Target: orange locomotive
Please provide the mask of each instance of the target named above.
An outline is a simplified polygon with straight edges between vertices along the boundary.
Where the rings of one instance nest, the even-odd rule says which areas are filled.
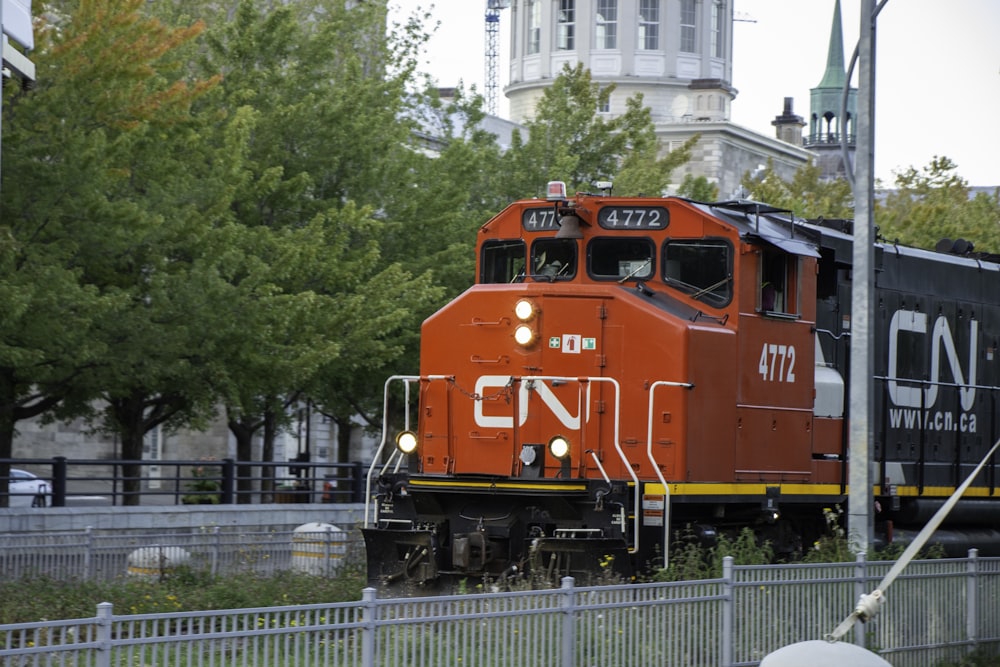
[[[845,232],[802,223],[771,207],[751,202],[704,204],[676,198],[630,198],[585,194],[567,197],[564,184],[550,183],[548,200],[524,200],[511,205],[480,228],[477,244],[477,283],[423,323],[420,377],[393,377],[386,383],[386,414],[390,396],[404,396],[406,421],[390,457],[381,446],[371,470],[364,530],[371,581],[432,583],[446,577],[503,577],[533,569],[552,575],[597,573],[610,567],[624,575],[663,564],[674,532],[685,527],[707,540],[720,531],[751,526],[782,553],[806,549],[824,527],[822,509],[846,501],[845,373],[850,316],[849,289],[850,236]],[[916,417],[916,427],[882,431],[876,447],[882,527],[891,526],[894,515],[916,517],[927,509],[902,501],[944,496],[963,466],[938,466],[907,443],[932,436]],[[901,374],[898,351],[882,365],[895,399],[927,379]],[[963,392],[957,372],[951,382],[931,382],[942,399]],[[895,313],[905,332],[920,333],[908,313],[905,303]],[[983,413],[974,436],[990,435],[994,419]],[[919,270],[922,251],[906,250],[906,262]],[[886,415],[892,406],[883,392],[879,407]]]

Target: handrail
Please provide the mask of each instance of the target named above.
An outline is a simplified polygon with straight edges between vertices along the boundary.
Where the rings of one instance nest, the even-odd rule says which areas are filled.
[[[363,525],[365,528],[369,527],[369,509],[373,504],[371,490],[373,476],[385,447],[389,426],[388,422],[389,416],[388,404],[390,383],[401,380],[405,382],[407,389],[405,390],[407,423],[408,424],[409,393],[408,388],[409,382],[419,381],[420,376],[404,375],[395,375],[388,377],[384,384],[383,411],[383,420],[381,440],[375,452],[366,477],[365,506]]]
[[[695,385],[689,383],[666,381],[656,381],[650,384],[647,426],[647,456],[656,475],[664,489],[663,549],[664,569],[669,565],[670,501],[670,490],[667,482],[654,458],[652,448],[652,432],[654,396],[657,387],[678,387],[690,389]]]

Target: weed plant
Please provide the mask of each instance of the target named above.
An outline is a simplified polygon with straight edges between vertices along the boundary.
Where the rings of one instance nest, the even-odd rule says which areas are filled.
[[[364,569],[342,570],[337,576],[329,578],[290,572],[283,572],[267,577],[247,574],[214,577],[191,569],[180,568],[161,580],[149,580],[123,577],[110,582],[84,581],[68,582],[45,577],[0,582],[0,625],[51,619],[89,618],[95,614],[97,604],[111,601],[117,614],[161,613],[354,601],[360,599],[365,582]]]
[[[713,546],[699,541],[692,529],[688,528],[675,534],[668,566],[654,571],[650,578],[654,581],[682,581],[722,577],[722,560],[728,556],[733,557],[735,565],[759,565],[780,562],[769,542],[758,540],[752,528],[746,527],[733,537],[721,533]],[[856,560],[856,548],[850,541],[843,527],[843,512],[840,506],[824,510],[826,525],[825,533],[797,558],[794,562],[818,563],[852,562]],[[869,550],[868,560],[892,561],[898,558],[905,549],[905,545],[891,544],[883,548]],[[917,554],[918,559],[944,558],[944,548],[934,543]]]
[[[996,667],[1000,666],[1000,656],[995,651],[996,649],[991,650],[981,647],[956,662],[941,663],[936,667]]]

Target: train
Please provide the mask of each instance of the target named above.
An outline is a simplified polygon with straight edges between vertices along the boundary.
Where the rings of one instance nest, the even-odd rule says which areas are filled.
[[[500,581],[529,573],[586,578],[610,571],[628,578],[663,565],[677,536],[708,542],[749,527],[777,553],[794,559],[826,532],[830,515],[848,499],[848,393],[852,301],[853,223],[849,220],[804,220],[773,206],[746,200],[705,203],[677,197],[620,197],[605,184],[595,193],[567,194],[565,184],[554,180],[544,197],[515,201],[480,227],[476,239],[476,283],[422,323],[419,376],[393,376],[386,381],[385,411],[397,420],[386,424],[369,474],[363,532],[371,583],[428,586],[455,579]],[[874,357],[871,459],[872,498],[876,540],[887,543],[914,534],[963,481],[998,438],[997,389],[1000,379],[1000,263],[965,240],[944,240],[932,251],[874,237],[871,339]],[[993,459],[970,487],[933,539],[953,552],[1000,553],[998,463]]]

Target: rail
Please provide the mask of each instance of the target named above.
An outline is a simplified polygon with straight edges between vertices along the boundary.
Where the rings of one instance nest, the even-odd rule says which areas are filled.
[[[55,507],[82,505],[135,505],[283,503],[364,503],[364,466],[358,462],[345,463],[237,461],[233,459],[211,460],[108,460],[70,459],[60,456],[48,459],[0,459],[0,466],[26,470],[49,482],[51,492],[46,504]],[[140,470],[139,477],[126,477],[125,469]],[[137,490],[126,490],[127,482],[133,482]]]

